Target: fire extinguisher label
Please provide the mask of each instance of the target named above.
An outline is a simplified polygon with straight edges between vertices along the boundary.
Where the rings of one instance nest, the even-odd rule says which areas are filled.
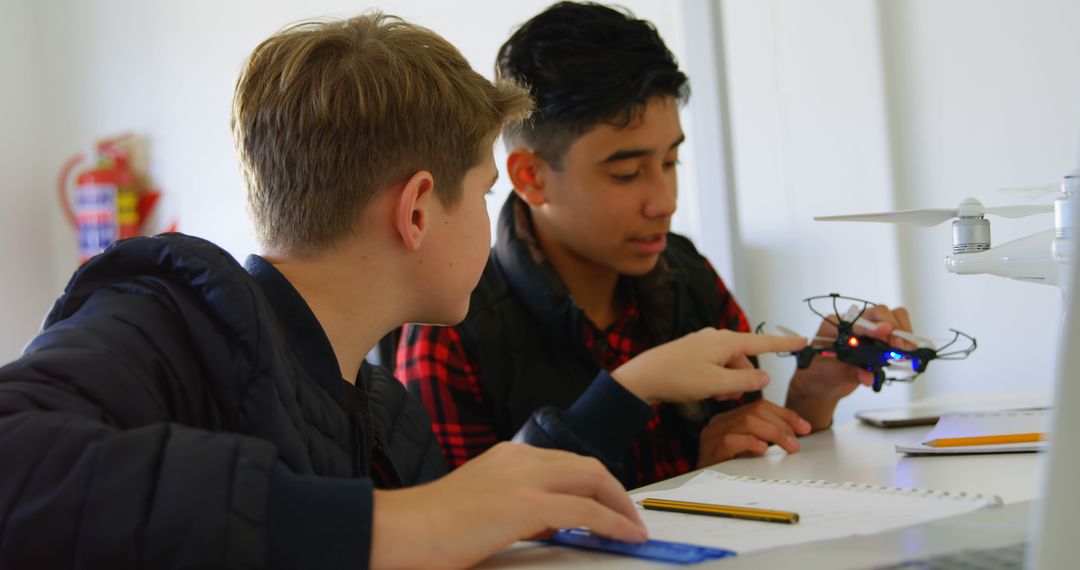
[[[105,247],[117,239],[117,189],[115,185],[107,184],[86,184],[79,186],[76,193],[77,215],[81,256],[84,260],[103,251]]]

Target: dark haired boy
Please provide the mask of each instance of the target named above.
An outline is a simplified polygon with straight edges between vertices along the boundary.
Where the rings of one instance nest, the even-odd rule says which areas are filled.
[[[627,13],[600,5],[560,2],[523,24],[498,51],[497,75],[527,84],[538,108],[531,121],[505,128],[509,178],[515,189],[501,211],[496,242],[465,321],[453,328],[408,325],[399,347],[396,373],[425,404],[451,467],[459,466],[498,441],[512,439],[589,454],[600,459],[631,488],[744,454],[761,454],[773,442],[791,453],[799,449],[798,436],[829,427],[837,401],[871,379],[866,371],[821,358],[792,379],[785,408],[764,400],[757,391],[741,395],[707,393],[710,398],[688,402],[673,388],[688,379],[675,361],[638,379],[636,386],[622,380],[619,372],[632,365],[636,356],[672,344],[705,326],[747,332],[747,320],[717,274],[686,238],[668,232],[676,204],[675,166],[684,137],[677,109],[690,96],[686,78],[652,25]],[[906,311],[878,306],[868,317],[883,324],[873,333],[887,339],[894,325],[910,330]]]

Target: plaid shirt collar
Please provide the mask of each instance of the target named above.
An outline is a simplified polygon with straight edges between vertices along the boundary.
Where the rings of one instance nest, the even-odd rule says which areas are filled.
[[[646,328],[641,325],[641,315],[636,295],[630,294],[615,321],[602,330],[585,318],[582,328],[582,339],[589,351],[604,370],[613,370],[650,346],[650,339]]]

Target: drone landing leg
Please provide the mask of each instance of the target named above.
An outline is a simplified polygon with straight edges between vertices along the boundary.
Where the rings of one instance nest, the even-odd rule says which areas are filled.
[[[881,368],[873,368],[872,371],[874,375],[873,386],[872,385],[874,392],[880,392],[882,387],[885,380],[885,371]]]

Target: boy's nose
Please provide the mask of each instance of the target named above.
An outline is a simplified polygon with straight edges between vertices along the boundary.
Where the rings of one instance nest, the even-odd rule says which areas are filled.
[[[677,187],[674,178],[664,175],[660,175],[657,179],[651,189],[651,193],[645,205],[644,212],[645,217],[649,218],[668,217],[674,214],[677,208]]]

